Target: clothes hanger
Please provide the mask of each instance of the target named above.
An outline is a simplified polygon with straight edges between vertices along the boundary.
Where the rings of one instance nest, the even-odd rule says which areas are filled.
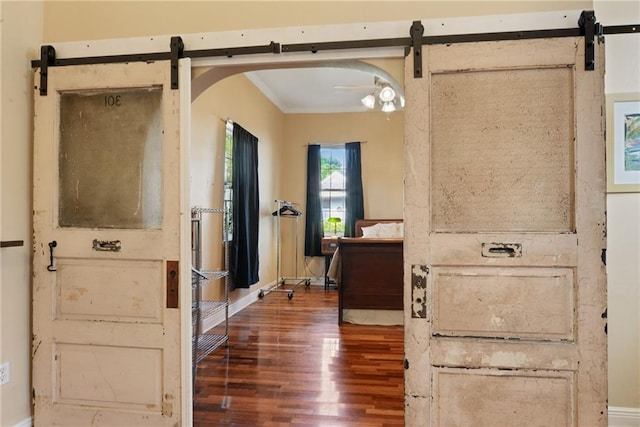
[[[274,216],[279,216],[277,215],[284,216],[282,215],[289,216],[301,216],[302,214],[300,211],[294,208],[290,205],[286,205],[282,207],[281,207],[279,211],[275,211],[271,214]]]

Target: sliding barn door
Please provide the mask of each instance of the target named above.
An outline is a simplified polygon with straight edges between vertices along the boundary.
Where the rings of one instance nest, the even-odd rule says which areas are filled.
[[[605,246],[605,203],[603,111],[603,79],[604,57],[601,45],[596,45],[596,71],[584,70],[584,39],[564,38],[424,46],[423,78],[414,80],[412,57],[407,58],[406,69],[405,270],[406,426],[605,426],[607,413],[606,348],[606,278],[601,254]]]
[[[187,128],[190,100],[190,65],[187,59],[180,61],[180,89],[171,89],[171,62],[84,65],[48,68],[47,95],[40,94],[40,72],[35,77],[33,312],[33,390],[34,420],[35,427],[66,426],[177,426],[190,424],[190,363],[189,344],[190,282],[188,182],[187,178]]]

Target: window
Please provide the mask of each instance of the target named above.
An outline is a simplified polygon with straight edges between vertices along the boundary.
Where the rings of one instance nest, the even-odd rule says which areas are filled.
[[[224,157],[224,205],[227,215],[226,221],[227,229],[227,236],[222,236],[228,240],[226,241],[231,241],[233,236],[233,212],[232,208],[233,204],[233,141],[233,123],[227,120],[226,127]]]
[[[332,146],[320,148],[321,163],[320,192],[324,235],[329,236],[338,235],[343,237],[345,227],[346,191],[345,150],[344,146]]]
[[[361,170],[361,155],[360,142],[351,142],[343,145],[334,145],[322,147],[317,144],[309,144],[307,152],[307,188],[305,230],[305,256],[322,256],[322,237],[338,235],[352,238],[355,234],[355,220],[364,218],[363,192]]]

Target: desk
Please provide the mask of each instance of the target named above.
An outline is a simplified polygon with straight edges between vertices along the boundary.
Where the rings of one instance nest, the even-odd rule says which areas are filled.
[[[321,252],[325,257],[325,290],[329,288],[331,281],[328,276],[328,272],[331,260],[338,246],[338,237],[326,237],[322,238],[321,245]]]

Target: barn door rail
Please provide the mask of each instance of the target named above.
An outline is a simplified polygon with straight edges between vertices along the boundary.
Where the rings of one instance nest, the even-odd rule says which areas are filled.
[[[185,50],[182,40],[179,36],[171,37],[169,52],[162,52],[68,58],[56,58],[55,49],[52,45],[42,45],[40,59],[31,61],[32,68],[40,68],[40,95],[45,96],[47,92],[47,83],[48,69],[52,67],[74,65],[138,62],[148,62],[164,60],[170,60],[172,69],[172,88],[178,89],[177,70],[177,61],[182,57],[197,58],[230,57],[255,54],[276,54],[298,52],[309,52],[313,54],[323,51],[332,50],[404,47],[407,54],[413,48],[414,62],[414,78],[422,78],[422,61],[421,46],[426,45],[464,43],[471,42],[517,40],[562,37],[585,37],[585,70],[595,70],[595,44],[598,38],[610,34],[640,33],[640,24],[621,25],[606,27],[597,22],[594,11],[582,11],[577,28],[478,33],[434,36],[424,35],[424,28],[421,21],[413,21],[407,37],[310,43],[281,44],[273,41],[266,45],[193,50]]]

